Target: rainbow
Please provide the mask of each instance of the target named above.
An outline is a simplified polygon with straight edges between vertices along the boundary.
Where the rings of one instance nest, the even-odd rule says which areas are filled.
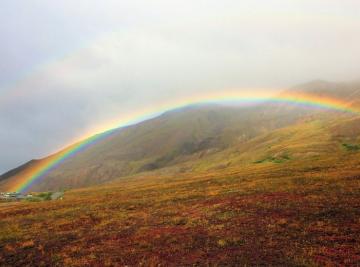
[[[205,97],[197,96],[170,104],[160,105],[155,108],[151,108],[145,109],[134,114],[130,114],[119,121],[108,124],[97,131],[102,133],[89,135],[90,137],[84,138],[79,142],[73,144],[61,151],[44,159],[37,161],[14,177],[14,179],[11,179],[12,183],[8,187],[8,191],[23,193],[28,192],[38,182],[50,172],[54,170],[66,160],[70,158],[94,144],[111,136],[123,127],[131,125],[157,116],[166,111],[187,106],[191,104],[198,104],[217,103],[224,104],[228,103],[253,104],[265,102],[284,103],[328,110],[331,110],[360,115],[360,110],[351,106],[351,103],[348,103],[334,99],[302,94],[281,94],[272,96],[267,92],[252,94],[246,94],[233,91],[225,93],[223,92],[216,94],[217,93],[210,94]]]

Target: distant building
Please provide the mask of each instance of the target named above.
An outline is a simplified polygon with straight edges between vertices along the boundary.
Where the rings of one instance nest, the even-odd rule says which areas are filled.
[[[38,195],[34,195],[30,193],[26,195],[16,192],[0,192],[0,200],[12,201],[14,200],[33,199],[41,201],[42,200],[54,200],[63,199],[64,193],[65,192],[53,192],[55,193],[49,192],[42,196]]]

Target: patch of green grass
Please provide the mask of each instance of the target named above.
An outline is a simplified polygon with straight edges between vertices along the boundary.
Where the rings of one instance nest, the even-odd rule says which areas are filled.
[[[348,151],[359,151],[360,149],[360,145],[355,144],[351,144],[343,143],[342,146]]]
[[[42,201],[42,199],[38,197],[29,197],[23,200],[26,202],[38,202]]]
[[[283,163],[291,159],[286,153],[285,155],[284,155],[277,157],[270,156],[266,158],[253,162],[257,164],[268,162],[275,163]]]
[[[267,160],[266,159],[262,159],[262,160],[255,161],[254,163],[258,164],[263,163]]]
[[[53,193],[51,192],[42,192],[38,194],[37,194],[32,197],[27,199],[27,201],[34,202],[42,201],[46,201],[51,200],[51,197]]]

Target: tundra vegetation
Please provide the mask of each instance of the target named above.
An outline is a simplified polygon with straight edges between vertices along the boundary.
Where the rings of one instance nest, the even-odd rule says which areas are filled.
[[[254,163],[242,168],[234,167],[202,173],[177,175],[172,176],[149,174],[125,178],[106,185],[67,191],[62,201],[0,204],[0,266],[23,266],[30,265],[43,266],[126,265],[172,266],[179,265],[253,265],[298,266],[331,266],[338,265],[349,266],[358,264],[360,260],[360,170],[353,166],[359,166],[360,158],[358,153],[345,152],[346,160],[341,160],[335,155],[317,160],[289,160],[281,164],[268,161],[261,164]]]

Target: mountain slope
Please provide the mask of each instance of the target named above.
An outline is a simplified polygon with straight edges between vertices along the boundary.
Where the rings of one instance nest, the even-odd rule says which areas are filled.
[[[119,179],[105,185],[66,191],[63,200],[32,203],[25,202],[0,204],[0,265],[19,266],[35,265],[46,266],[148,266],[195,266],[199,265],[226,266],[357,266],[360,259],[360,226],[359,222],[360,176],[360,153],[346,148],[327,146],[343,136],[354,138],[353,133],[346,131],[334,135],[326,131],[331,127],[338,127],[337,121],[330,125],[313,121],[290,126],[251,140],[242,152],[250,156],[252,148],[260,153],[269,144],[273,152],[283,149],[298,151],[328,149],[318,157],[306,156],[283,161],[266,161],[244,165],[243,164],[203,171],[179,173],[174,172],[162,173],[166,168]],[[225,157],[218,157],[219,161],[229,160]],[[206,156],[206,161],[214,162]]]
[[[37,160],[30,160],[30,161],[20,166],[9,171],[5,173],[0,176],[0,183],[2,180],[6,180],[19,174],[28,168],[32,166],[38,162]]]
[[[156,118],[131,126],[120,129],[114,134],[107,138],[98,142],[87,149],[65,161],[56,169],[51,172],[37,185],[32,190],[40,191],[82,187],[111,181],[118,178],[143,172],[160,172],[171,173],[203,171],[215,168],[225,168],[236,165],[252,164],[255,162],[280,161],[310,156],[315,157],[322,153],[329,152],[329,148],[342,148],[338,145],[330,142],[334,137],[331,133],[334,129],[338,129],[340,135],[345,128],[356,129],[352,125],[358,122],[350,115],[321,111],[296,105],[267,103],[251,107],[228,106],[218,105],[195,105],[180,109],[167,112]],[[337,84],[318,81],[296,87],[293,91],[322,96],[335,97],[356,105],[358,100],[359,86],[352,84]],[[4,188],[9,181],[17,177],[13,175],[24,170],[25,166],[19,169],[1,176],[0,188]],[[288,142],[297,144],[293,149]],[[294,136],[300,135],[298,140],[293,140]],[[359,134],[356,130],[353,135]],[[307,135],[300,134],[305,131]],[[304,147],[301,143],[309,145]]]
[[[155,119],[122,129],[115,134],[65,162],[42,181],[36,189],[59,188],[65,185],[73,187],[102,183],[101,177],[108,183],[66,191],[63,199],[58,201],[0,203],[0,265],[21,266],[33,265],[48,266],[142,266],[195,266],[200,265],[225,266],[358,266],[360,259],[360,220],[360,115],[320,110],[291,105],[267,103],[261,106],[246,108],[215,106],[197,106],[169,112]],[[336,91],[338,98],[356,103],[353,90]],[[28,169],[26,165],[6,175],[3,182],[11,181]],[[108,179],[108,172],[117,177]]]
[[[259,135],[292,123],[300,116],[294,112],[274,118],[271,113],[266,110],[270,107],[263,107],[259,113],[259,108],[247,108],[207,105],[205,106],[192,106],[179,110],[168,112],[157,118],[132,126],[121,129],[110,137],[96,143],[86,150],[67,160],[58,168],[50,173],[35,190],[43,190],[81,187],[105,182],[120,177],[146,171],[150,171],[178,164],[187,160],[190,156],[201,152],[208,155],[221,151],[238,143],[242,143]]]

